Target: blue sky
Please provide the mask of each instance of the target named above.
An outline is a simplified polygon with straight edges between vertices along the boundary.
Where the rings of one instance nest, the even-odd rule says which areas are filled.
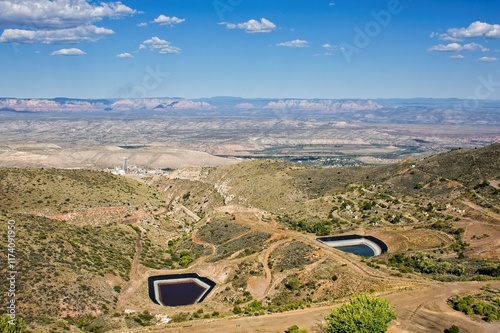
[[[219,96],[282,98],[376,98],[447,97],[500,99],[500,0],[439,0],[271,0],[125,0],[121,2],[80,0],[0,0],[0,97],[70,97],[79,98],[180,97],[193,98]]]

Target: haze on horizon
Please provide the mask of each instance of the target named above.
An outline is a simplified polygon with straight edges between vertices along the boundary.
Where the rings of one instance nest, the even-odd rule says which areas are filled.
[[[52,98],[61,96],[75,98],[143,98],[163,96],[193,98],[220,96],[238,96],[252,98],[410,98],[418,97],[447,98],[500,99],[500,69],[497,62],[500,57],[500,2],[493,0],[474,2],[469,1],[353,0],[308,1],[218,0],[213,1],[173,0],[168,2],[131,0],[98,2],[87,0],[0,0],[0,97],[27,98]]]

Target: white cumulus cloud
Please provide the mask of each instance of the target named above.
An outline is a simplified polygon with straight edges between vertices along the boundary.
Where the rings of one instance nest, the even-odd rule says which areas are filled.
[[[0,1],[0,26],[7,27],[25,27],[39,29],[55,29],[75,27],[99,21],[105,18],[120,18],[138,13],[120,2],[114,2],[106,3],[101,1],[98,5],[87,0],[8,0],[6,1]]]
[[[430,35],[431,38],[438,38],[444,41],[449,42],[460,42],[464,39],[458,38],[456,38],[452,37],[445,33],[440,33],[432,32]]]
[[[482,62],[494,62],[498,61],[498,58],[494,57],[482,57],[477,60],[477,61]]]
[[[492,39],[500,39],[500,24],[491,24],[484,22],[479,21],[475,21],[467,27],[461,28],[452,28],[448,29],[446,33],[432,33],[430,37],[437,37],[443,40],[448,41],[460,41],[469,38],[475,38],[480,37]]]
[[[165,40],[163,40],[157,37],[153,37],[149,39],[140,44],[139,48],[140,50],[144,49],[148,49],[152,51],[156,51],[162,54],[173,54],[180,53],[181,49],[172,45],[171,44],[171,43]]]
[[[138,23],[137,26],[140,27],[146,27],[148,24],[145,22],[140,22],[142,23]]]
[[[81,50],[77,48],[69,48],[67,49],[61,49],[57,51],[52,52],[51,55],[54,56],[72,56],[85,55],[86,53]]]
[[[123,52],[125,53],[121,53],[115,56],[118,58],[133,58],[133,55],[129,54],[131,53]]]
[[[115,33],[110,29],[95,26],[94,22],[99,22],[106,18],[116,19],[134,15],[137,11],[119,2],[99,2],[84,0],[0,0],[0,26],[5,28],[0,37],[0,42],[39,43],[51,44],[58,43],[78,43],[84,41],[96,41],[102,37]]]
[[[475,21],[466,28],[454,28],[448,29],[448,35],[454,38],[472,38],[476,37],[495,38],[500,38],[500,24],[491,24],[479,21]]]
[[[451,55],[450,58],[455,59],[463,59],[466,58],[462,55]]]
[[[305,48],[310,46],[310,44],[309,42],[304,40],[296,39],[296,40],[275,44],[280,47],[299,48]]]
[[[272,22],[262,17],[260,21],[253,19],[243,23],[236,23],[238,24],[222,22],[218,24],[226,25],[227,29],[237,29],[244,30],[248,33],[267,33],[271,32],[276,29],[276,25]]]
[[[183,23],[186,20],[184,19],[178,18],[174,16],[172,17],[166,16],[162,14],[163,15],[159,15],[152,23],[156,23],[162,25],[173,26],[177,24]]]
[[[26,44],[42,43],[45,44],[75,44],[84,41],[94,42],[108,35],[114,34],[113,30],[95,26],[93,25],[80,26],[80,27],[51,30],[34,30],[12,29],[5,29],[0,36],[0,42],[12,42]]]
[[[471,51],[475,51],[479,50],[484,52],[489,51],[489,49],[479,44],[474,43],[464,44],[464,45],[457,43],[452,43],[444,45],[442,44],[434,46],[428,49],[428,51],[445,52],[450,52]]]

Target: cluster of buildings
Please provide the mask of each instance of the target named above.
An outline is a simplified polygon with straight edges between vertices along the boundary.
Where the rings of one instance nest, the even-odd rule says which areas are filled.
[[[139,167],[135,165],[129,165],[127,157],[123,157],[123,162],[121,166],[117,166],[113,168],[107,168],[103,171],[108,172],[117,175],[164,175],[166,171],[159,169],[151,170]]]

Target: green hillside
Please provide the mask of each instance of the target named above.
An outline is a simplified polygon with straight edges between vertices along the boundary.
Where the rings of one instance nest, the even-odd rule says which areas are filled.
[[[153,189],[136,181],[122,177],[102,172],[86,170],[41,169],[26,168],[0,168],[0,206],[3,212],[30,213],[40,213],[44,215],[54,214],[63,214],[83,209],[109,207],[138,208],[143,208],[148,205],[153,206],[161,205],[159,194]]]
[[[79,170],[0,168],[0,221],[5,227],[8,220],[16,220],[16,264],[18,280],[16,295],[19,310],[29,327],[46,332],[98,332],[132,330],[155,323],[152,314],[167,315],[175,321],[181,321],[237,315],[259,315],[326,304],[359,292],[382,292],[403,289],[430,279],[443,281],[488,280],[499,278],[500,266],[496,241],[500,232],[500,204],[498,184],[500,179],[500,143],[483,148],[468,150],[462,149],[420,159],[408,160],[388,166],[365,167],[309,168],[281,161],[252,161],[216,168],[205,168],[172,177],[143,178],[142,182],[97,171]],[[203,304],[180,309],[165,308],[154,305],[147,297],[147,277],[154,274],[170,274],[176,272],[196,272],[215,280],[218,286]],[[341,253],[317,242],[316,236],[345,233],[371,234],[381,239],[389,246],[389,252],[377,258],[367,259]],[[9,284],[4,278],[0,286],[5,291]],[[3,228],[1,237],[7,238],[7,228]],[[4,292],[1,300],[5,305],[8,300]],[[6,260],[6,252],[0,258]]]

